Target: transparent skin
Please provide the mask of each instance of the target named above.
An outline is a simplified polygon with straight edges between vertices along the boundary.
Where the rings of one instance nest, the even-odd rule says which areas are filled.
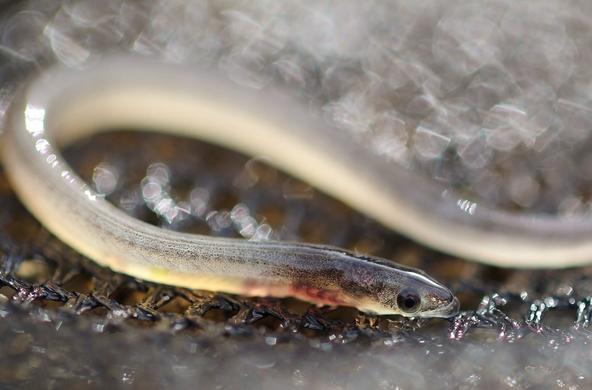
[[[260,242],[179,233],[158,228],[130,217],[110,204],[79,178],[61,156],[57,146],[108,128],[126,128],[166,132],[220,143],[253,155],[276,152],[278,159],[271,159],[281,168],[300,176],[306,171],[312,184],[347,187],[355,179],[352,172],[334,163],[341,157],[328,155],[297,139],[296,133],[279,125],[294,123],[291,119],[299,117],[299,128],[321,133],[319,125],[300,123],[305,115],[265,109],[266,116],[246,99],[237,99],[233,89],[213,79],[198,77],[192,72],[130,58],[115,58],[80,72],[60,69],[47,73],[33,83],[12,103],[2,141],[2,157],[14,189],[28,209],[54,234],[75,249],[103,266],[146,280],[191,288],[253,296],[296,297],[321,305],[347,305],[373,314],[396,314],[415,317],[448,317],[458,313],[458,302],[449,290],[420,271],[399,266],[389,261],[357,254],[336,248],[300,243],[264,241]],[[371,193],[362,185],[353,187],[348,193],[357,191],[371,203]],[[299,159],[307,160],[307,164],[295,164]],[[319,171],[311,170],[310,166],[319,167]]]

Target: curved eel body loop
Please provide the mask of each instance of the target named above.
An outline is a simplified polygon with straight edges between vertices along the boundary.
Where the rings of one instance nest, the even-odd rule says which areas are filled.
[[[295,296],[320,304],[349,305],[371,313],[431,317],[447,317],[458,312],[458,303],[449,290],[420,271],[396,265],[385,260],[358,255],[341,249],[311,244],[217,238],[174,232],[152,226],[130,217],[107,202],[77,176],[63,159],[57,148],[99,131],[121,128],[163,132],[195,138],[214,143],[254,156],[264,156],[275,166],[304,180],[388,226],[430,246],[468,258],[502,266],[553,267],[582,264],[592,259],[592,240],[586,239],[591,225],[584,222],[567,224],[551,218],[526,218],[487,209],[478,205],[469,213],[457,206],[459,200],[438,186],[381,160],[355,146],[309,111],[277,92],[248,92],[206,73],[134,58],[116,57],[93,64],[82,70],[55,68],[44,73],[30,84],[14,99],[8,114],[2,141],[2,158],[13,187],[30,212],[53,233],[70,246],[102,265],[142,279],[185,287],[249,295]],[[418,298],[416,306],[413,299],[397,299],[404,289],[407,297]]]

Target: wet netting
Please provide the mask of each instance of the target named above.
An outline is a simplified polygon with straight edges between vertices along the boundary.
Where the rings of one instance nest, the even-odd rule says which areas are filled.
[[[294,299],[251,298],[184,289],[144,282],[97,266],[53,237],[21,206],[2,171],[0,177],[0,388],[103,388],[107,386],[149,388],[321,388],[325,389],[492,388],[589,388],[592,381],[591,327],[592,315],[592,267],[563,270],[511,270],[485,266],[435,252],[390,231],[313,188],[268,166],[264,159],[252,158],[193,140],[115,129],[70,146],[64,154],[84,179],[126,213],[164,228],[217,236],[304,241],[334,245],[382,257],[425,270],[452,288],[462,303],[462,312],[453,319],[416,320],[365,315],[349,308],[318,308]],[[240,85],[270,83],[278,77],[301,86],[302,93],[351,126],[364,126],[370,109],[356,97],[358,69],[369,69],[343,57],[357,47],[328,39],[314,48],[317,57],[291,44],[292,31],[280,29],[284,15],[271,3],[237,6],[216,0],[188,10],[185,2],[161,2],[148,8],[141,2],[105,2],[98,8],[94,2],[42,2],[12,4],[4,11],[0,49],[4,102],[23,78],[56,61],[71,67],[86,61],[107,47],[123,47],[132,51],[161,53],[167,60],[192,61],[192,50],[205,55],[201,60],[215,62]],[[501,119],[516,94],[500,87],[498,78],[487,78],[499,53],[486,47],[506,48],[480,28],[465,36],[455,30],[457,20],[484,13],[487,21],[503,20],[493,27],[481,19],[482,29],[502,29],[520,13],[503,2],[492,8],[473,1],[468,9],[450,1],[452,12],[429,2],[418,2],[422,7],[401,6],[398,10],[416,29],[439,26],[430,37],[444,47],[454,38],[482,37],[464,48],[456,73],[422,73],[423,50],[402,41],[415,33],[408,26],[394,43],[412,54],[415,68],[405,67],[409,80],[436,89],[455,82],[450,102],[436,92],[399,86],[401,95],[424,96],[422,102],[399,104],[408,129],[412,122],[415,133],[403,136],[395,125],[396,139],[405,138],[406,152],[401,152],[390,137],[379,131],[370,143],[398,156],[394,160],[435,177],[468,156],[468,148],[436,154],[458,134],[431,134],[427,126],[429,92],[443,105],[466,105],[473,95],[462,95],[479,76],[483,81],[479,104],[492,106],[488,121]],[[523,82],[523,67],[513,73],[512,85],[524,96],[549,97],[574,110],[585,110],[559,94],[572,75],[582,77],[573,64],[570,75],[554,56],[579,50],[582,58],[589,54],[578,39],[582,24],[569,25],[550,1],[535,14],[550,38],[545,64],[538,87]],[[513,138],[508,124],[500,136],[487,138],[488,157],[503,167],[493,169],[499,177],[509,165],[506,161],[534,148],[529,162],[541,157],[537,148],[551,136],[536,126],[533,144]],[[394,33],[390,30],[363,29],[345,9],[330,2],[306,11],[316,24],[337,34],[369,30],[378,37]],[[550,181],[542,174],[525,185],[513,185],[497,199],[502,207],[526,207],[549,203]],[[586,182],[579,173],[578,189],[562,195],[570,202],[546,209],[574,212],[588,206]],[[180,9],[203,25],[196,40],[171,27]],[[250,47],[260,57],[236,58],[235,47],[243,36],[251,37]],[[568,168],[577,162],[553,149],[557,164]],[[341,30],[330,22],[333,8],[338,20],[348,19],[348,27]],[[525,138],[527,117],[511,122]],[[265,56],[273,56],[281,71],[278,76],[267,64]],[[295,40],[312,44],[314,34],[310,31]],[[511,72],[517,60],[511,56],[503,71]],[[538,115],[528,125],[545,123],[549,118]],[[372,7],[359,11],[366,19],[376,12]],[[578,123],[584,126],[588,117],[578,111]],[[478,50],[480,61],[465,50]],[[324,73],[330,81],[315,84]],[[327,94],[309,95],[316,87]],[[199,19],[206,8],[211,18]],[[436,46],[431,55],[443,57]],[[461,115],[464,125],[474,120]]]

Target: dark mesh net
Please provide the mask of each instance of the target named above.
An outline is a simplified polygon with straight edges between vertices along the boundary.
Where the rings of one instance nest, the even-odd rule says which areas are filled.
[[[218,236],[306,241],[331,244],[368,253],[426,270],[452,287],[461,300],[463,312],[451,320],[407,320],[396,317],[372,317],[347,308],[317,308],[293,299],[248,298],[181,289],[141,281],[100,268],[51,236],[18,202],[3,174],[0,178],[0,387],[85,388],[126,387],[274,388],[387,389],[428,388],[590,388],[592,372],[589,348],[592,313],[592,267],[564,270],[508,270],[480,265],[437,253],[397,235],[308,186],[267,166],[264,162],[190,140],[142,133],[120,132],[93,137],[68,149],[66,155],[83,177],[127,213],[164,228]],[[197,51],[202,62],[218,63],[233,79],[254,84],[269,81],[262,74],[305,86],[297,90],[317,104],[336,98],[353,85],[364,65],[343,56],[356,50],[333,41],[335,52],[320,44],[313,53],[287,43],[281,49],[288,53],[307,52],[282,68],[280,74],[252,59],[238,70],[228,56],[243,36],[279,36],[275,29],[257,35],[253,32],[272,6],[258,3],[251,15],[255,24],[244,18],[249,10],[231,11],[225,1],[209,2],[209,17],[191,26],[206,26],[198,35],[185,36],[181,30],[167,30],[168,23],[183,24],[173,11],[193,2],[171,1],[148,7],[142,2],[106,1],[94,9],[91,2],[40,2],[11,3],[3,17],[0,44],[1,101],[6,101],[19,78],[57,61],[71,67],[114,47],[144,53],[160,53],[170,61],[194,61],[184,49]],[[476,75],[475,64],[467,60],[458,66],[469,74],[434,73],[428,79],[421,67],[424,52],[443,53],[425,49],[417,38],[416,45],[403,48],[418,57],[412,80],[425,86],[439,80],[443,86],[455,79],[456,98],[485,76],[475,104],[502,99],[508,91],[498,85],[490,67]],[[407,37],[428,26],[450,27],[463,13],[448,15],[443,5],[427,4],[426,9],[400,6],[386,12],[360,9],[360,15],[402,15]],[[421,123],[426,101],[406,102],[396,101],[415,123]],[[417,152],[428,157],[444,140],[423,129],[420,133],[426,143]],[[533,185],[524,192],[511,190],[501,202],[529,206]],[[533,73],[542,84],[548,72],[558,71],[561,61],[550,55],[543,70]],[[573,26],[547,36],[552,44],[567,32],[575,36],[585,23],[575,19]],[[423,160],[420,168],[436,177],[444,165]],[[493,20],[507,4],[501,1],[497,7],[483,7],[484,15]],[[261,51],[275,57],[276,41],[265,41]],[[400,93],[423,97],[417,88],[407,88]],[[545,91],[515,81],[514,87]],[[562,154],[557,167],[571,167]],[[295,40],[311,44],[315,34]],[[194,8],[183,17],[199,19]],[[548,45],[549,54],[558,54],[557,45]],[[502,26],[512,25],[512,18],[504,16]],[[393,32],[376,28],[377,37]],[[377,18],[377,24],[390,25],[388,19]],[[480,2],[466,15],[477,14]],[[299,63],[300,73],[287,65]],[[325,95],[312,93],[321,86]],[[540,7],[548,11],[554,1]],[[273,65],[286,58],[273,57]],[[579,125],[587,123],[580,112]]]

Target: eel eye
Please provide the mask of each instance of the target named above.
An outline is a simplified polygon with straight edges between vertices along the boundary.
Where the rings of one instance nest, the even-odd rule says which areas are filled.
[[[415,290],[411,289],[404,289],[398,294],[397,299],[397,303],[400,310],[406,313],[412,313],[416,311],[419,307],[421,301],[419,296]]]

